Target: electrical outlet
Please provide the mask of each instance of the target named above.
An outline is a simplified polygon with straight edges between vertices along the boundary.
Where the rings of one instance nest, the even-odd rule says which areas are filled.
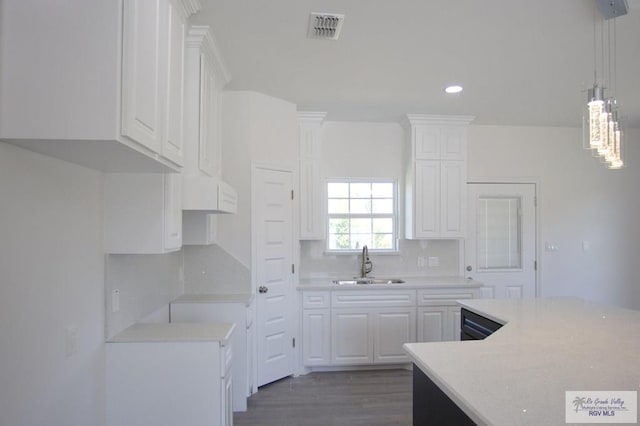
[[[120,294],[119,289],[114,289],[112,292],[112,298],[111,309],[114,313],[119,311],[120,309]]]
[[[66,329],[66,338],[65,345],[66,351],[66,356],[69,357],[76,353],[78,344],[77,339],[78,341],[78,330],[76,325],[69,325]]]
[[[418,268],[424,268],[425,266],[425,258],[422,256],[418,256],[417,259],[417,264]]]
[[[439,257],[435,256],[431,256],[429,257],[428,258],[428,266],[431,267],[439,267]]]

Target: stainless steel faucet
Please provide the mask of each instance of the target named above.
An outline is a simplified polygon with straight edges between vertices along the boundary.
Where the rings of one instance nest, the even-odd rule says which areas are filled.
[[[372,267],[372,262],[369,257],[368,250],[368,248],[365,244],[363,247],[362,257],[361,274],[361,278],[366,278],[368,272],[369,274],[372,270],[373,266]]]

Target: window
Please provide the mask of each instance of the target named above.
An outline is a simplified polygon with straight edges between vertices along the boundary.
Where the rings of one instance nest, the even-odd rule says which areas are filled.
[[[328,229],[328,236],[327,247],[329,251],[353,251],[360,250],[365,244],[372,251],[397,251],[396,232],[396,208],[395,183],[391,181],[333,180],[327,183]]]

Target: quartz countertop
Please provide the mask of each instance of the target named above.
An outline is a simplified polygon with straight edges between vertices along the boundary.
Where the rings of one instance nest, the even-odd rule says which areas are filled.
[[[234,294],[183,294],[170,303],[239,303],[250,304],[254,298],[254,294],[250,293],[238,293]]]
[[[219,342],[223,345],[227,344],[235,328],[235,324],[231,323],[139,323],[131,326],[115,336],[108,340],[108,343],[127,343],[174,342],[192,342],[197,341],[202,342],[206,341]]]
[[[404,279],[405,283],[384,284],[350,284],[338,285],[333,283],[333,280],[340,279],[352,279],[352,277],[325,277],[309,279],[301,279],[297,288],[299,291],[312,290],[366,290],[399,289],[449,288],[467,288],[472,287],[477,288],[482,286],[482,283],[462,277],[454,277],[448,276],[444,277],[410,276],[412,277],[395,276],[391,277],[383,276],[371,276],[370,278],[379,278],[383,279],[392,278]]]
[[[593,303],[575,298],[543,298],[538,299],[482,299],[459,301],[463,307],[505,325],[485,340],[453,342],[411,343],[403,345],[416,365],[476,423],[496,425],[565,424],[565,391],[603,390],[626,391],[640,391],[640,311],[631,310]]]

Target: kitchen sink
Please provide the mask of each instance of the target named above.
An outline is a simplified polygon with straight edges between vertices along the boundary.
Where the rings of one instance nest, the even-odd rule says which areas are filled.
[[[333,280],[333,283],[339,285],[364,285],[387,284],[398,284],[405,283],[405,281],[401,279],[390,279],[384,278],[386,279],[368,278],[353,278],[351,279],[341,279]]]

